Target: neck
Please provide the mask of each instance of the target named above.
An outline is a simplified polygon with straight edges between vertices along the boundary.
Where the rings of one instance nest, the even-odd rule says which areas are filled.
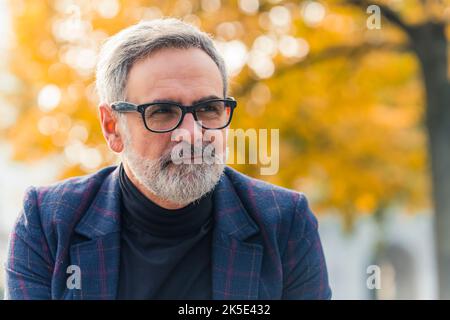
[[[123,162],[123,164],[125,172],[129,178],[139,191],[142,193],[150,200],[154,203],[163,208],[171,210],[179,209],[184,207],[188,204],[180,204],[172,202],[162,199],[151,192],[143,185],[141,184],[135,176],[132,171],[129,167],[126,161]]]

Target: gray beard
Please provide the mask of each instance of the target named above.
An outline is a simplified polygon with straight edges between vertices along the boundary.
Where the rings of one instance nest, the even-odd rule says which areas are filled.
[[[149,191],[158,197],[165,201],[169,201],[176,204],[182,205],[186,205],[200,199],[214,188],[219,181],[224,171],[225,165],[218,161],[212,164],[203,162],[199,164],[189,163],[173,164],[170,153],[164,155],[159,158],[151,160],[142,157],[133,151],[129,143],[125,143],[125,148],[123,156],[134,176],[138,181],[142,185]]]

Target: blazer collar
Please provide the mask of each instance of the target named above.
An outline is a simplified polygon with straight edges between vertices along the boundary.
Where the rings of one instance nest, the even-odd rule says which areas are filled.
[[[259,229],[255,222],[251,218],[247,210],[244,206],[239,197],[236,190],[228,177],[228,173],[234,170],[226,166],[225,171],[217,185],[214,193],[214,197],[216,228],[220,229],[222,232],[230,236],[239,240],[244,240],[257,233],[258,233]]]
[[[120,222],[121,198],[119,180],[119,167],[117,166],[106,178],[102,184],[93,202],[83,217],[75,228],[76,232],[91,239],[100,237],[120,231]],[[257,233],[260,229],[250,217],[246,209],[243,205],[236,191],[227,175],[233,169],[226,167],[224,173],[216,186],[214,194],[214,202],[216,227],[226,234],[239,240],[243,240]]]
[[[259,244],[244,242],[250,237],[258,233],[259,229],[248,213],[228,176],[234,170],[226,166],[225,172],[219,181],[214,194],[214,204],[215,224],[212,243],[212,273],[213,299],[257,299],[260,269],[262,260],[263,247]],[[76,232],[88,238],[90,240],[74,244],[70,247],[71,263],[80,266],[82,277],[82,289],[66,293],[76,299],[115,299],[119,274],[120,258],[120,219],[121,201],[119,181],[119,167],[111,167],[112,171],[103,182],[92,204],[75,228]]]

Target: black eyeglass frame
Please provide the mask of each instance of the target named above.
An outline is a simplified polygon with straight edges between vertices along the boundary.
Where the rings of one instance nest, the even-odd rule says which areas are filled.
[[[230,107],[231,109],[228,121],[224,126],[217,128],[213,128],[205,127],[201,122],[200,124],[203,129],[210,130],[220,130],[228,126],[231,122],[234,110],[237,106],[237,101],[232,97],[228,97],[224,99],[212,99],[200,102],[190,106],[188,104],[187,106],[179,104],[175,102],[159,102],[147,103],[139,105],[124,101],[119,101],[111,103],[111,107],[114,111],[121,112],[137,112],[141,113],[142,119],[147,130],[157,133],[163,133],[170,132],[178,128],[184,119],[185,115],[192,112],[194,118],[197,123],[199,123],[196,112],[198,109],[208,103],[220,101],[224,102],[225,105]],[[154,130],[149,128],[145,119],[145,112],[147,108],[154,105],[165,105],[176,106],[180,108],[182,113],[179,121],[172,129],[164,130]]]

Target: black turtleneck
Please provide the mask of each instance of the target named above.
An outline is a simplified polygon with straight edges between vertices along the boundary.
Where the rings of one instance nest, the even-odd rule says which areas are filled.
[[[141,193],[128,177],[121,164],[120,171],[120,187],[122,195],[122,217],[119,282],[117,299],[211,299],[212,295],[211,272],[211,245],[213,222],[213,204],[211,192],[198,201],[194,202],[183,208],[174,210],[169,210],[158,206]]]

